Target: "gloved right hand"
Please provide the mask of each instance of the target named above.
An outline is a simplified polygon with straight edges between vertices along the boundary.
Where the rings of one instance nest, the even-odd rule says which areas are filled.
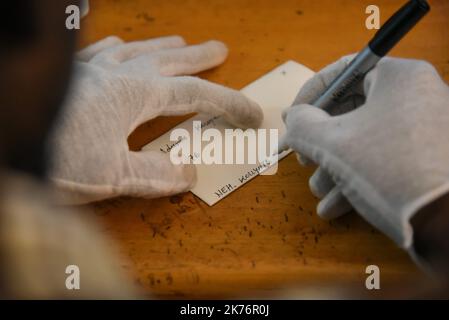
[[[397,244],[412,253],[413,235],[410,219],[423,207],[449,192],[449,88],[430,64],[423,61],[389,58],[383,58],[343,102],[334,104],[326,111],[310,105],[318,96],[347,65],[351,59],[347,57],[320,71],[306,83],[298,95],[293,106],[284,112],[284,119],[287,129],[285,144],[320,166],[310,180],[310,186],[314,193],[322,199],[318,206],[318,215],[330,219],[344,213],[352,206],[369,222],[392,238]]]
[[[195,182],[195,168],[191,165],[173,165],[168,155],[153,151],[133,152],[128,149],[127,137],[137,126],[158,116],[180,115],[199,112],[222,116],[232,124],[242,127],[257,127],[263,119],[262,108],[237,91],[193,77],[181,76],[196,73],[217,66],[225,60],[228,50],[222,42],[210,41],[196,46],[187,46],[181,37],[175,36],[137,42],[125,43],[117,37],[109,37],[85,49],[78,54],[79,63],[75,64],[75,78],[66,104],[50,141],[53,157],[50,178],[58,187],[65,203],[83,203],[117,196],[158,197],[188,191]]]

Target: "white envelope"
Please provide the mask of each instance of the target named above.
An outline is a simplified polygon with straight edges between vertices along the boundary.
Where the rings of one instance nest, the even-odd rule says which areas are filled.
[[[260,105],[264,113],[264,120],[260,128],[268,129],[278,129],[279,138],[285,131],[281,116],[282,110],[292,104],[299,90],[307,80],[313,76],[314,72],[302,65],[293,61],[288,61],[273,70],[242,89],[241,92]],[[202,164],[196,164],[197,174],[197,184],[190,190],[210,206],[223,199],[232,192],[261,173],[266,174],[274,170],[263,167],[260,163],[252,164]],[[224,129],[234,128],[220,118],[208,115],[198,115],[189,119],[172,129],[183,128],[193,135],[193,121],[201,121],[205,129],[212,127],[219,130],[224,135]],[[142,150],[157,150],[167,153],[176,141],[170,141],[170,131],[145,146]],[[279,155],[280,160],[292,151],[286,151]]]

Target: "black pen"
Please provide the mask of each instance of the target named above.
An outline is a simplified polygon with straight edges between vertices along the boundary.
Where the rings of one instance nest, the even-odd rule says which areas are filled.
[[[398,10],[379,30],[374,37],[368,44],[352,61],[345,69],[326,89],[312,105],[321,108],[325,108],[333,101],[337,101],[346,95],[348,91],[357,83],[362,80],[369,71],[374,68],[378,61],[384,56],[430,11],[430,5],[424,0],[411,0]]]
[[[367,73],[375,67],[379,60],[383,57],[413,28],[430,10],[429,4],[424,0],[410,0],[403,6],[391,17],[387,21],[379,30],[368,44],[336,78],[312,104],[319,108],[325,109],[332,102],[338,102],[341,98],[345,96],[352,87],[364,78]],[[289,148],[285,145],[284,136],[278,141],[280,142],[276,156]]]

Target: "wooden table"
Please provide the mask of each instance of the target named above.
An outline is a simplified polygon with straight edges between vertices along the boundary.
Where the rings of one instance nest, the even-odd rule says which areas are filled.
[[[366,276],[365,269],[370,263],[381,267],[381,287],[390,290],[399,282],[413,285],[422,276],[407,256],[389,240],[353,213],[331,222],[321,220],[315,213],[317,202],[308,189],[308,180],[314,169],[299,166],[293,154],[282,161],[277,176],[259,176],[211,208],[190,193],[153,200],[120,198],[91,205],[99,220],[105,234],[114,240],[111,245],[119,248],[126,259],[122,266],[143,290],[164,297],[209,297],[272,296],[287,288],[309,288],[326,285],[363,290]],[[182,35],[190,44],[215,39],[223,40],[231,48],[229,57],[224,65],[198,76],[237,89],[253,81],[286,60],[294,59],[317,71],[343,55],[358,51],[375,32],[365,28],[365,8],[373,1],[333,0],[314,1],[308,0],[163,0],[155,1],[133,0],[92,0],[90,15],[83,21],[80,47],[110,35],[117,35],[128,41],[175,34]],[[449,2],[434,0],[431,14],[391,53],[399,56],[425,59],[433,63],[444,78],[449,81]],[[130,149],[137,150],[185,118],[158,118],[141,126],[129,139]],[[376,4],[380,7],[382,22],[405,1],[377,0]]]

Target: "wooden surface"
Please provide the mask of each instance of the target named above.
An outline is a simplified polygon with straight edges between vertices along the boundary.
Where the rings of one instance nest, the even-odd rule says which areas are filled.
[[[376,263],[381,269],[382,289],[391,289],[399,282],[413,285],[422,276],[406,255],[384,236],[372,228],[354,213],[331,222],[320,220],[315,213],[317,202],[308,189],[308,180],[314,169],[300,167],[292,155],[282,161],[277,176],[259,176],[213,207],[209,207],[190,193],[172,197],[150,200],[120,198],[91,205],[101,224],[103,232],[114,240],[110,245],[118,248],[126,259],[122,266],[143,290],[164,297],[207,297],[272,296],[287,288],[306,288],[317,285],[337,285],[363,290],[365,278],[365,266]],[[365,29],[365,7],[373,1],[331,0],[321,1],[277,0],[162,0],[158,1],[130,0],[92,0],[90,15],[83,21],[80,47],[110,35],[117,35],[128,41],[174,34],[182,35],[191,44],[213,39],[223,40],[230,47],[230,55],[225,64],[213,70],[199,74],[202,78],[239,89],[288,59],[297,60],[316,71],[343,55],[358,51],[374,33]],[[445,79],[449,81],[449,1],[431,1],[433,12],[393,51],[393,55],[425,59],[434,64]],[[182,118],[158,118],[142,126],[128,139],[132,150],[138,149],[182,120]],[[377,0],[383,22],[403,1]]]

